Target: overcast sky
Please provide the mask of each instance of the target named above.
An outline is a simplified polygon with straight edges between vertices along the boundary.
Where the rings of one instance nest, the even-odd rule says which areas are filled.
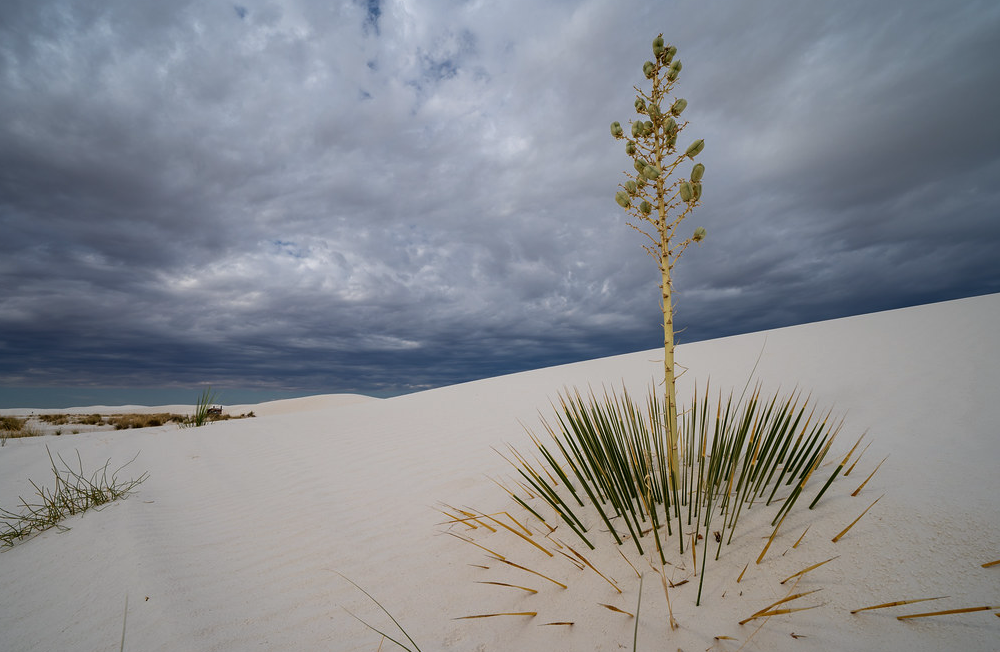
[[[657,269],[613,197],[631,162],[608,130],[613,119],[627,125],[652,40],[660,30],[684,62],[676,94],[689,100],[683,141],[706,140],[703,203],[683,227],[704,226],[709,236],[675,267],[678,329],[683,342],[1000,291],[1000,3],[961,0],[539,1],[301,0],[297,1],[115,0],[96,2],[5,0],[0,7],[0,385],[10,388],[50,386],[166,387],[198,385],[391,394],[662,345]]]

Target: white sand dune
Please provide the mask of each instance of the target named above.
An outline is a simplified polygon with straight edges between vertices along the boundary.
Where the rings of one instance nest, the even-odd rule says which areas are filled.
[[[388,617],[337,573],[355,580],[390,610],[423,650],[631,650],[635,620],[599,606],[604,603],[634,612],[640,583],[612,543],[587,554],[590,561],[622,586],[621,596],[591,570],[579,570],[559,555],[548,557],[508,532],[472,533],[477,542],[566,583],[567,589],[488,559],[485,552],[445,534],[439,501],[486,511],[515,510],[517,505],[488,478],[509,478],[511,469],[490,447],[531,448],[520,422],[540,432],[538,413],[553,414],[549,404],[563,387],[625,386],[640,398],[661,375],[661,351],[654,350],[478,381],[379,401],[319,397],[251,407],[259,417],[187,429],[172,427],[11,440],[0,451],[0,505],[11,508],[30,491],[29,479],[48,483],[47,447],[69,459],[79,453],[88,467],[140,457],[122,475],[150,474],[130,499],[67,520],[68,531],[49,530],[0,553],[0,651],[118,650],[125,595],[128,599],[126,649],[147,651],[376,650],[381,639],[345,611],[398,635]],[[829,459],[843,456],[866,429],[871,444],[851,476],[838,481],[813,512],[798,504],[760,565],[753,564],[772,528],[752,515],[707,570],[702,607],[693,606],[699,577],[670,591],[678,630],[667,627],[666,604],[658,578],[646,568],[637,636],[639,650],[1000,650],[1000,619],[990,611],[899,621],[898,614],[1000,604],[1000,568],[980,565],[1000,558],[1000,413],[996,408],[1000,378],[1000,294],[682,345],[676,359],[688,369],[678,385],[683,398],[710,377],[713,388],[741,390],[752,368],[767,390],[811,392],[815,403],[847,418]],[[803,577],[796,591],[822,589],[799,603],[813,609],[738,625],[739,621],[789,593],[781,579],[835,555],[837,559]],[[940,596],[946,599],[852,615],[849,610],[884,602]],[[830,539],[882,494],[883,498],[835,545]],[[674,552],[674,582],[690,578],[692,563]],[[539,616],[455,620],[466,615],[527,611]],[[887,454],[889,458],[856,498],[851,493]],[[536,588],[537,595],[478,582],[498,581]],[[624,551],[643,570],[633,548]]]

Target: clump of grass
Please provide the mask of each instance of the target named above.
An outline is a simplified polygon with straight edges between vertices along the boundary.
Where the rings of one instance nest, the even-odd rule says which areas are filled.
[[[58,524],[66,518],[126,497],[132,493],[136,487],[147,479],[149,473],[143,473],[138,479],[120,480],[117,475],[136,458],[110,472],[110,461],[89,476],[85,474],[79,452],[77,467],[72,467],[59,455],[54,458],[46,446],[54,478],[54,487],[49,489],[29,480],[37,498],[31,502],[21,496],[21,512],[15,512],[0,508],[0,546],[8,547],[27,536],[55,527],[63,527]],[[58,459],[61,465],[57,465],[54,459]]]

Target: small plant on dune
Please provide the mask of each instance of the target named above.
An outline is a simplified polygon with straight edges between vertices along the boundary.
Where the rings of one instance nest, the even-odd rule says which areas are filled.
[[[36,500],[30,501],[20,497],[21,511],[15,512],[0,508],[0,545],[7,547],[32,534],[55,527],[62,527],[58,524],[66,518],[126,497],[134,492],[135,488],[147,479],[148,474],[144,473],[137,479],[120,480],[117,475],[136,458],[114,470],[110,471],[110,461],[89,476],[84,472],[82,460],[77,452],[78,466],[74,468],[57,455],[61,465],[57,465],[50,451],[46,446],[54,478],[54,486],[50,489],[29,481],[35,491]]]
[[[678,445],[677,408],[674,355],[675,341],[673,323],[672,270],[679,257],[692,242],[700,242],[705,236],[705,229],[699,226],[689,237],[681,239],[678,230],[682,222],[700,202],[705,165],[698,163],[693,166],[687,179],[670,179],[682,164],[694,159],[704,148],[704,139],[693,140],[682,153],[677,147],[679,136],[688,123],[678,119],[687,106],[687,100],[673,97],[672,93],[682,68],[681,60],[676,59],[677,48],[664,42],[660,33],[653,41],[654,60],[644,62],[643,73],[652,85],[648,92],[636,86],[635,110],[639,117],[631,121],[631,138],[626,138],[620,122],[611,123],[611,134],[617,139],[626,141],[625,152],[633,161],[633,170],[625,172],[626,177],[615,197],[617,203],[632,216],[628,225],[642,234],[648,241],[644,248],[656,261],[661,274],[661,293],[664,339],[665,424],[669,443],[669,470],[676,473],[678,467],[677,450]]]
[[[209,409],[216,400],[216,395],[212,392],[209,386],[200,395],[197,402],[195,412],[193,416],[191,425],[198,427],[205,425],[210,419]]]

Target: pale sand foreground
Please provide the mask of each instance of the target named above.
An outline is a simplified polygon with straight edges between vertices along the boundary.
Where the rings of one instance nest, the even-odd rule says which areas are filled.
[[[49,531],[0,553],[0,651],[118,650],[125,594],[129,601],[126,650],[376,650],[380,638],[347,614],[344,608],[396,635],[384,614],[336,572],[354,579],[387,607],[425,650],[631,650],[634,620],[599,606],[603,602],[634,612],[639,581],[612,544],[587,557],[622,586],[622,596],[592,572],[550,558],[506,532],[472,535],[516,561],[559,577],[568,590],[489,560],[482,551],[445,534],[438,503],[523,513],[488,477],[509,478],[509,467],[492,449],[508,443],[530,450],[519,421],[540,433],[538,413],[551,414],[549,403],[562,388],[625,384],[639,398],[661,373],[661,351],[654,350],[474,382],[385,400],[353,401],[331,396],[252,407],[259,417],[186,430],[173,427],[11,440],[0,451],[0,505],[11,509],[30,489],[28,479],[49,483],[45,446],[69,459],[77,449],[88,467],[124,462],[140,451],[131,473],[151,475],[136,495],[121,503],[68,520],[68,532]],[[765,523],[741,522],[737,538],[707,570],[703,606],[694,607],[697,580],[670,591],[679,630],[666,625],[666,603],[656,575],[646,570],[638,634],[640,650],[737,650],[760,623],[736,623],[789,593],[777,582],[815,562],[840,557],[803,577],[796,591],[822,590],[801,601],[813,610],[772,617],[753,637],[745,650],[1000,650],[1000,619],[989,611],[898,622],[897,614],[1000,604],[1000,568],[980,565],[1000,558],[1000,414],[997,403],[1000,380],[1000,294],[680,346],[676,359],[689,370],[679,383],[683,397],[710,376],[713,387],[740,390],[763,347],[756,375],[769,390],[803,388],[820,405],[847,414],[830,459],[840,459],[866,429],[873,443],[850,478],[838,480],[813,512],[798,504],[761,565],[753,564],[771,530]],[[890,601],[939,596],[948,599],[850,615],[850,609]],[[454,617],[502,611],[538,611],[538,616],[454,621]],[[885,497],[836,545],[829,540],[883,493]],[[848,494],[891,452],[890,458],[855,499]],[[501,581],[536,588],[535,595],[480,582]],[[675,582],[689,576],[690,561],[677,558]],[[734,581],[748,561],[752,563],[741,583]],[[573,627],[541,625],[573,620]],[[813,523],[797,549],[791,545]]]

